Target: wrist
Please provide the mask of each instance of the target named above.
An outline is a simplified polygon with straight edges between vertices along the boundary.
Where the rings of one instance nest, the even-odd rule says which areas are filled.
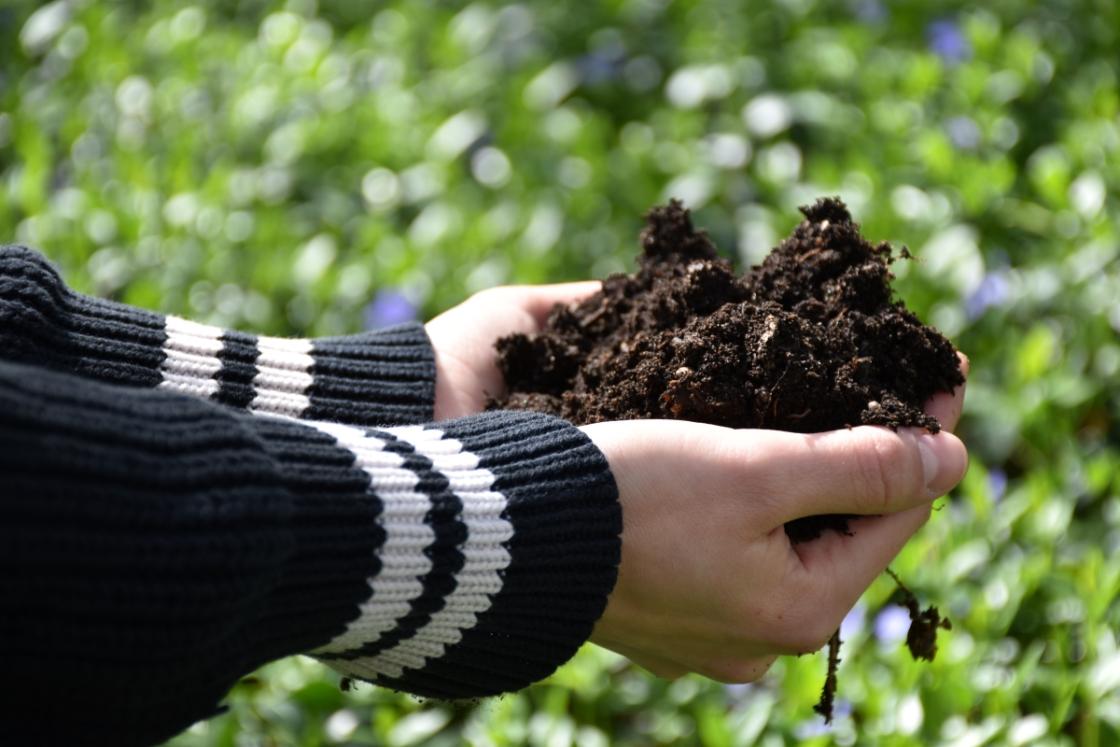
[[[433,420],[437,422],[468,416],[482,412],[486,405],[484,390],[484,385],[478,382],[474,371],[464,362],[449,350],[433,347],[435,379],[433,407]]]

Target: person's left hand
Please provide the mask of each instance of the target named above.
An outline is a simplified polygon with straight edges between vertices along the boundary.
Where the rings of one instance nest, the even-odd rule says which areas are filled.
[[[539,332],[553,307],[559,303],[572,303],[591,295],[601,288],[599,280],[540,286],[506,286],[484,290],[428,322],[425,328],[435,351],[436,389],[434,417],[438,421],[482,412],[488,398],[505,393],[505,383],[496,363],[495,342],[501,337],[516,333],[532,334]]]

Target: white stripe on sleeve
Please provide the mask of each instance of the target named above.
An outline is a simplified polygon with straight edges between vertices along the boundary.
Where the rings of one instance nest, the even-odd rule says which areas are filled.
[[[253,379],[254,397],[249,406],[249,410],[298,418],[311,406],[308,391],[313,381],[311,370],[314,360],[311,354],[313,341],[306,339],[289,339],[262,336],[257,339],[259,354],[255,363],[257,372]]]
[[[213,377],[221,370],[222,364],[217,355],[224,345],[220,339],[224,331],[220,328],[201,324],[174,316],[167,316],[165,323],[165,331],[167,338],[163,346],[165,358],[161,366],[162,380],[159,387],[203,398],[210,398],[219,391],[219,382]]]
[[[491,489],[496,478],[492,472],[479,466],[479,456],[464,450],[463,443],[451,438],[443,438],[442,431],[414,426],[404,426],[385,430],[413,445],[417,453],[430,459],[434,469],[447,478],[450,490],[458,496],[463,506],[461,518],[467,530],[467,540],[460,549],[464,556],[464,565],[456,575],[454,591],[446,597],[444,605],[414,635],[372,658],[331,662],[331,666],[364,677],[379,675],[400,678],[405,669],[422,669],[428,660],[439,658],[469,630],[477,624],[477,616],[491,606],[493,596],[502,589],[501,573],[509,565],[511,558],[504,544],[513,537],[513,525],[502,516],[508,504],[504,495]]]
[[[412,602],[423,594],[422,578],[431,570],[432,562],[423,552],[435,539],[434,530],[423,521],[432,506],[428,496],[415,490],[420,479],[414,471],[403,466],[404,459],[398,454],[384,450],[385,441],[368,435],[361,429],[334,423],[300,421],[334,437],[340,445],[355,454],[357,463],[371,478],[371,492],[375,492],[383,507],[379,522],[387,535],[379,551],[381,571],[369,581],[373,593],[362,606],[360,616],[349,623],[345,631],[314,653],[333,653],[353,649],[375,641],[398,625],[400,620],[410,611]]]

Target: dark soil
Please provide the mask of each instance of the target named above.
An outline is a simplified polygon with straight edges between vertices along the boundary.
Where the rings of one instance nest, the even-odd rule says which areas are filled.
[[[540,336],[515,335],[498,341],[499,363],[510,391],[496,406],[550,412],[577,424],[619,419],[674,418],[734,427],[816,432],[856,425],[922,426],[936,433],[940,425],[922,409],[935,392],[950,391],[963,380],[953,346],[934,329],[926,326],[891,295],[893,251],[888,243],[873,245],[864,240],[841,200],[824,198],[802,210],[807,219],[758,266],[738,277],[702,231],[693,230],[688,211],[675,201],[648,213],[637,274],[607,277],[602,291],[573,306],[557,306]],[[793,541],[811,540],[827,528],[847,530],[843,517],[812,517],[789,523],[785,529]]]
[[[922,407],[936,392],[949,391],[964,381],[953,346],[933,328],[926,326],[892,295],[890,266],[895,258],[891,245],[866,242],[840,199],[824,199],[801,209],[806,218],[767,258],[744,275],[736,275],[704,232],[693,229],[689,213],[678,201],[652,210],[646,217],[637,274],[608,276],[600,292],[575,305],[554,308],[540,336],[513,335],[498,341],[499,362],[509,393],[493,403],[497,408],[545,411],[579,424],[622,419],[667,418],[697,421],[737,428],[764,428],[811,433],[858,425],[919,426],[936,433],[941,426]],[[827,529],[848,532],[847,516],[816,516],[788,523],[785,530],[793,542],[811,541]],[[935,636],[941,620],[933,610],[913,618],[917,637]],[[918,648],[924,653],[935,651],[935,639]]]

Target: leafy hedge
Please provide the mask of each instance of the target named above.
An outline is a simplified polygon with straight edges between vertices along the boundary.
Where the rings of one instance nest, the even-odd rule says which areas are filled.
[[[364,687],[344,693],[328,671],[304,658],[275,662],[235,688],[229,713],[174,739],[174,745],[318,744],[784,744],[1120,744],[1120,302],[1120,6],[1107,0],[925,4],[816,0],[448,3],[425,0],[355,3],[333,0],[116,3],[15,1],[0,8],[0,236],[44,249],[80,289],[199,319],[276,334],[338,333],[441,309],[490,284],[599,277],[629,265],[642,212],[670,195],[684,198],[726,253],[750,264],[797,222],[796,207],[821,194],[841,194],[871,237],[910,245],[919,259],[897,267],[901,296],[973,357],[963,432],[974,458],[965,482],[894,565],[913,587],[954,619],[936,663],[919,666],[903,654],[889,580],[875,583],[846,623],[840,719],[827,730],[811,712],[824,672],[819,656],[783,660],[756,686],[724,686],[693,677],[666,684],[591,646],[549,680],[522,693],[459,708]]]

